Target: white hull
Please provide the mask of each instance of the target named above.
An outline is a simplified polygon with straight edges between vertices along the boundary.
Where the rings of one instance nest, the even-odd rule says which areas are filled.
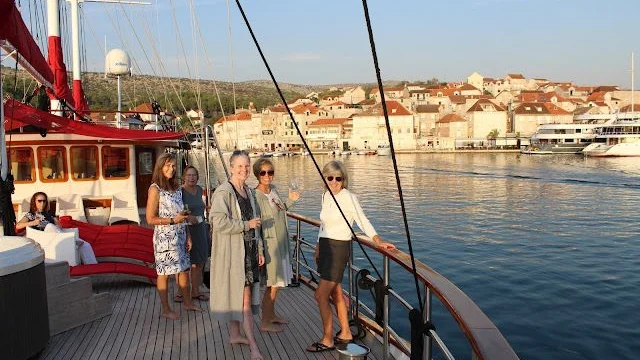
[[[389,156],[391,155],[391,151],[390,147],[378,147],[377,151],[377,155],[382,156]]]
[[[584,154],[591,157],[635,157],[640,156],[640,141],[629,143],[620,143],[613,145],[608,145],[601,143],[595,143],[590,145],[583,150]]]

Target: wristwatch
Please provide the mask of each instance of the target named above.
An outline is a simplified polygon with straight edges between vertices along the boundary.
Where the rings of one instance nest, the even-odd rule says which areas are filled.
[[[173,218],[170,218],[169,226],[170,225],[174,225],[175,223]]]

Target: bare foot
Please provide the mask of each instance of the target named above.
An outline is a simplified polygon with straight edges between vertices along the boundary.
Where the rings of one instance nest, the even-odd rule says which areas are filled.
[[[259,353],[259,349],[252,349],[251,352],[251,360],[263,360],[263,358],[260,352]]]
[[[203,310],[199,307],[192,304],[190,305],[183,305],[183,308],[188,311],[202,312]]]
[[[230,340],[229,338],[231,344],[247,344],[248,346],[249,342],[248,339],[244,337],[240,336],[241,337],[234,338],[230,337]]]
[[[264,321],[261,325],[260,330],[264,332],[279,332],[283,331],[283,328],[280,326],[273,323],[273,321],[272,321],[265,324]]]
[[[180,315],[175,312],[171,311],[168,312],[159,314],[162,317],[164,317],[171,320],[175,320],[180,319]]]
[[[271,320],[271,323],[286,324],[290,323],[289,322],[287,319],[279,317],[276,317]]]

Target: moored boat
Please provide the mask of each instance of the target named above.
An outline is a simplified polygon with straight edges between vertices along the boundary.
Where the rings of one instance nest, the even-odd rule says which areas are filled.
[[[575,154],[579,153],[587,146],[591,143],[596,136],[596,130],[603,124],[585,123],[572,123],[570,124],[545,124],[540,126],[531,138],[531,146],[537,148],[539,152],[549,152],[553,154]]]
[[[598,129],[594,142],[585,148],[583,152],[586,156],[595,157],[633,157],[640,156],[640,113],[626,113],[624,114],[615,114],[613,120],[608,122]]]
[[[390,145],[386,144],[382,144],[377,146],[377,155],[382,156],[390,156],[391,154],[391,150]]]

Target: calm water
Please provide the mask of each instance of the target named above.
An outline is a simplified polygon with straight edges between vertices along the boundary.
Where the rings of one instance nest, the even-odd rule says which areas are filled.
[[[406,204],[411,235],[417,258],[447,277],[472,298],[495,323],[522,359],[634,359],[640,355],[640,162],[636,159],[585,159],[579,156],[526,156],[515,154],[414,154],[397,156]],[[358,195],[365,211],[381,236],[407,251],[399,201],[390,157],[351,156],[342,158],[349,171],[352,191]],[[321,183],[310,157],[273,158],[276,168],[276,180],[282,192],[286,192],[288,178],[297,178],[304,196],[294,210],[317,219],[320,205]],[[458,358],[469,358],[470,351],[456,324],[439,308],[434,309],[436,329]],[[392,268],[393,288],[415,303],[416,296],[412,280],[396,268]],[[391,316],[394,326],[406,335],[406,313],[396,307]],[[305,238],[314,240],[318,231],[307,230]],[[321,166],[331,158],[321,155],[318,160]],[[357,265],[367,266],[362,256],[358,256]]]

